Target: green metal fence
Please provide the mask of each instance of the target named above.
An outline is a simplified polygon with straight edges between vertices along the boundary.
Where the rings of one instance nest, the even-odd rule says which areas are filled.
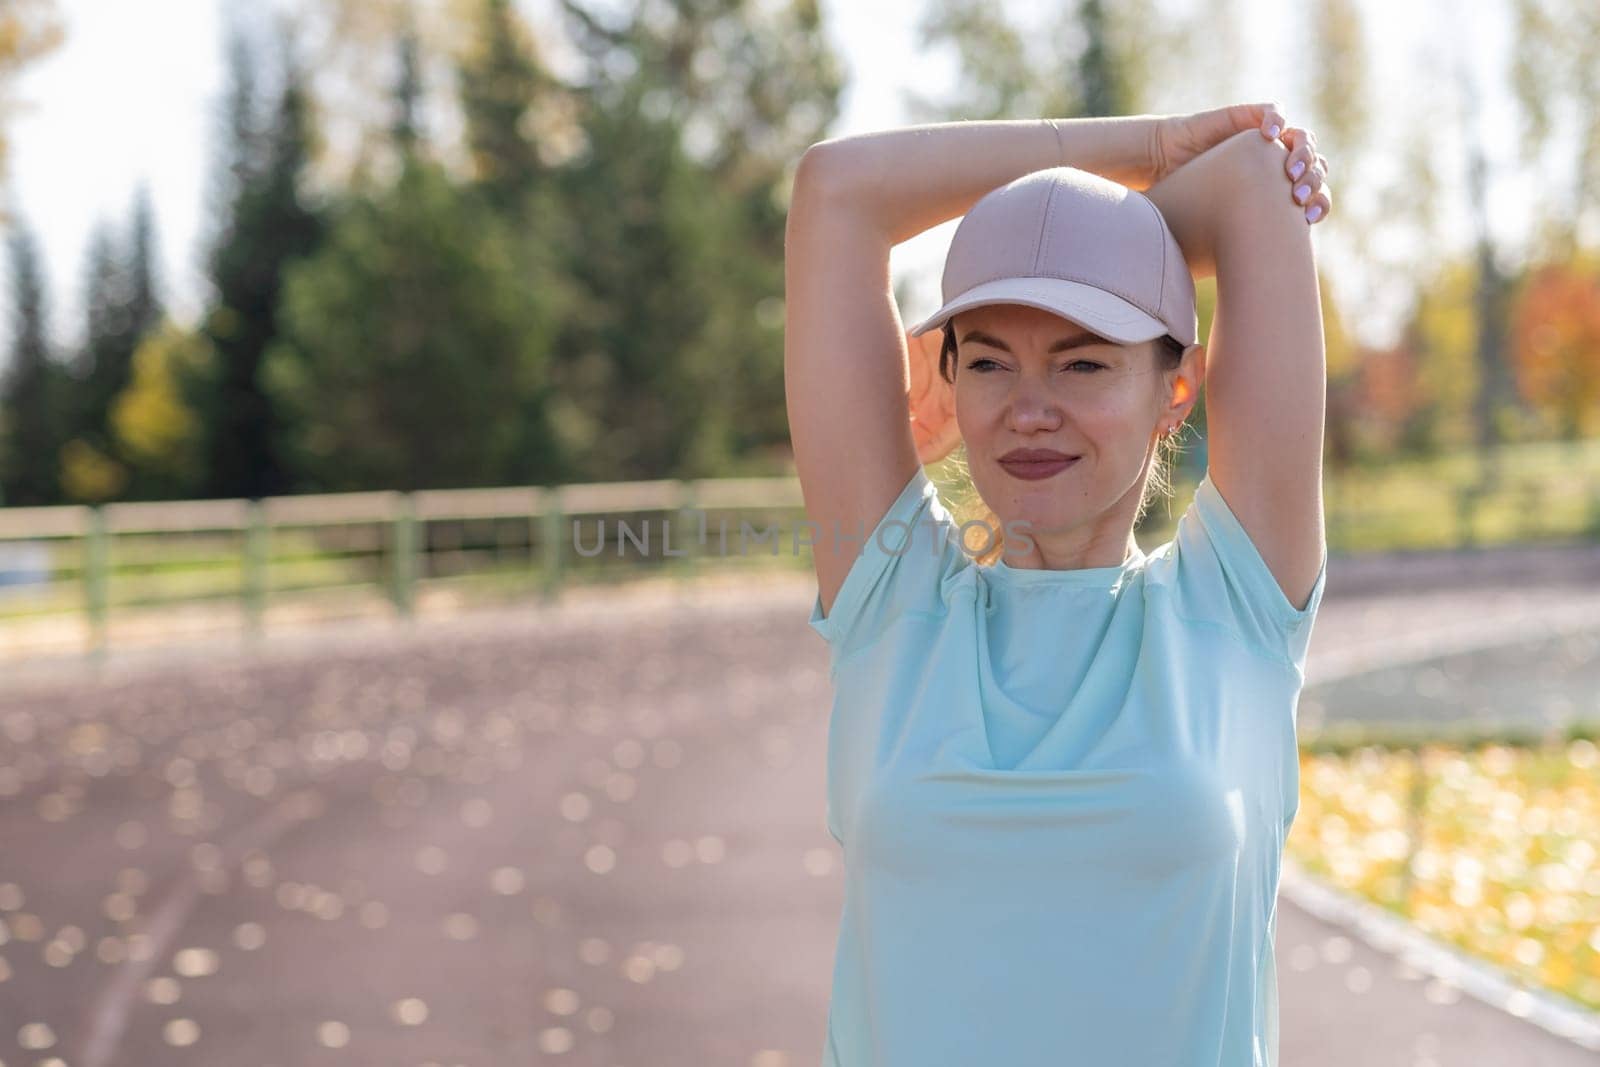
[[[0,509],[0,584],[0,619],[0,661],[26,644],[30,631],[79,627],[83,652],[102,655],[112,642],[112,622],[165,609],[207,607],[199,626],[236,625],[246,638],[262,633],[274,612],[414,615],[422,598],[547,603],[571,586],[662,576],[685,578],[710,571],[810,571],[810,553],[791,535],[805,520],[799,484],[793,477],[642,481],[575,485],[308,495],[266,498]],[[1330,552],[1454,547],[1537,540],[1600,542],[1600,441],[1578,447],[1524,446],[1497,459],[1492,487],[1472,461],[1458,458],[1324,478]],[[1194,487],[1192,479],[1152,509],[1138,535],[1147,548],[1167,539]],[[725,531],[776,525],[794,550],[731,554]],[[6,563],[7,550],[24,544],[44,552],[48,562],[24,585]],[[676,527],[677,551],[648,538],[652,526]],[[705,545],[680,535],[703,522],[711,536]],[[607,531],[599,556],[583,550],[583,541],[598,543],[601,524]],[[955,474],[938,465],[929,472],[942,485]],[[622,533],[645,529],[644,547]]]
[[[555,600],[565,586],[654,576],[689,577],[703,569],[706,549],[680,543],[705,514],[717,526],[791,529],[805,518],[798,483],[793,478],[666,480],[559,486],[332,494],[267,498],[0,509],[0,583],[0,630],[0,653],[40,620],[77,620],[85,629],[84,651],[99,656],[109,648],[112,619],[153,609],[234,602],[236,618],[246,636],[261,634],[272,605],[341,600],[352,606],[381,601],[387,611],[405,618],[416,612],[420,593],[454,589],[462,600]],[[7,573],[6,548],[25,544],[43,548],[49,560],[39,574]],[[809,568],[809,553],[771,554],[765,559],[728,559],[718,564],[729,569]],[[664,542],[669,527],[677,545]]]

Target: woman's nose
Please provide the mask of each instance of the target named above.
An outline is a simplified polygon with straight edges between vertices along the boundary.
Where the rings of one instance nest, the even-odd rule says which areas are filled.
[[[1041,386],[1026,382],[1019,382],[1013,390],[1008,405],[1012,423],[1019,429],[1057,426],[1060,421],[1060,412],[1055,399]]]

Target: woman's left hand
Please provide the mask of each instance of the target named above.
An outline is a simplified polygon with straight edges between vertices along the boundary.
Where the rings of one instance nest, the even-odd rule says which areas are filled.
[[[1283,170],[1294,201],[1306,211],[1308,223],[1324,222],[1332,208],[1331,190],[1327,186],[1328,161],[1316,151],[1316,137],[1307,129],[1290,126],[1275,102],[1256,104],[1240,104],[1186,115],[1162,116],[1156,124],[1151,152],[1152,185],[1199,155],[1243,130],[1256,129],[1268,140],[1280,140],[1289,149]],[[1303,198],[1298,192],[1305,187]]]

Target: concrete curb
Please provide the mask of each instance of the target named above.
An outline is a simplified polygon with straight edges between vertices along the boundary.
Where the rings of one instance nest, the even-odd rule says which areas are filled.
[[[1409,922],[1375,904],[1317,879],[1285,854],[1279,892],[1296,907],[1343,930],[1383,954],[1401,957],[1408,965],[1446,981],[1484,1003],[1587,1049],[1600,1051],[1600,1013],[1548,990],[1527,986],[1512,975],[1430,935]]]

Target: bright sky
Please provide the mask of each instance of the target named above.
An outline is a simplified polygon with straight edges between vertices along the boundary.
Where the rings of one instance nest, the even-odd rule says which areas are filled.
[[[163,294],[175,314],[192,323],[203,301],[202,250],[213,134],[223,82],[223,0],[162,0],[159,19],[150,5],[86,0],[58,0],[68,31],[63,47],[17,82],[26,110],[13,118],[10,198],[39,235],[49,275],[53,330],[64,345],[81,337],[84,259],[91,226],[98,217],[125,228],[136,183],[149,181],[155,205]],[[1455,52],[1474,55],[1482,77],[1502,87],[1509,25],[1502,4],[1447,6],[1446,0],[1399,4],[1362,0],[1376,77],[1375,118],[1384,147],[1391,149],[1403,138],[1434,137],[1428,115],[1417,112],[1426,49],[1440,62]],[[936,96],[956,71],[951,55],[918,56],[914,31],[925,0],[824,0],[828,31],[853,77],[834,136],[902,124],[901,90],[912,82]],[[1304,112],[1304,69],[1313,62],[1296,43],[1271,37],[1291,20],[1282,5],[1258,0],[1236,0],[1244,20],[1246,63],[1228,99],[1183,98],[1184,79],[1173,78],[1174,98],[1159,100],[1151,111],[1198,111],[1225,103],[1278,98],[1293,121]],[[1362,339],[1384,344],[1404,306],[1404,292],[1366,280],[1356,242],[1371,256],[1404,257],[1411,253],[1403,224],[1366,234],[1334,233],[1337,218],[1318,228],[1319,255]],[[939,270],[957,219],[895,248],[893,275],[912,284],[914,299],[901,313],[911,322],[939,305]],[[1496,234],[1513,250],[1523,243],[1537,170],[1529,167],[1521,176],[1497,178],[1490,199]],[[1417,196],[1443,196],[1441,214],[1459,246],[1470,238],[1460,189],[1464,165],[1458,144],[1438,141],[1445,190],[1417,189]],[[1505,90],[1489,89],[1487,125],[1494,169],[1502,174],[1519,162]],[[1005,0],[1004,6],[1026,24],[1036,24],[1060,0]],[[1392,172],[1392,151],[1373,151],[1369,178],[1378,181]],[[1339,186],[1337,168],[1331,180],[1341,203],[1354,205],[1367,190]],[[544,0],[518,0],[535,19],[552,5]],[[1167,10],[1189,10],[1193,0],[1165,0]]]

